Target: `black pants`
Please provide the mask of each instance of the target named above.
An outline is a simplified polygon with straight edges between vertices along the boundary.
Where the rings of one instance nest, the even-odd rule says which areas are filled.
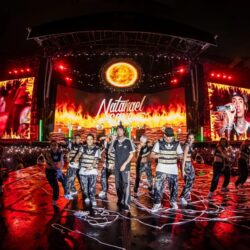
[[[236,181],[235,185],[237,186],[241,184],[244,184],[248,177],[248,166],[247,161],[241,158],[239,158],[238,163],[239,172],[239,176],[237,180]]]
[[[112,169],[110,169],[105,166],[104,166],[102,170],[101,177],[101,179],[102,191],[106,193],[108,190],[108,180],[110,176],[114,174],[114,170]]]
[[[145,162],[147,163],[137,163],[136,170],[136,178],[135,182],[134,191],[136,194],[138,191],[139,185],[141,178],[143,172],[145,172],[147,176],[148,184],[148,190],[151,191],[153,186],[153,180],[152,176],[151,163],[149,162]]]
[[[224,181],[222,187],[227,187],[229,183],[230,179],[230,170],[229,166],[225,166],[224,168],[224,163],[220,162],[214,162],[213,167],[213,176],[210,189],[210,192],[214,192],[216,189],[218,185],[219,179],[222,173],[224,176]]]
[[[59,173],[55,170],[51,169],[46,169],[45,171],[46,177],[49,183],[53,190],[53,200],[58,200],[59,196],[59,188],[58,181],[62,183],[65,192],[66,181],[64,180],[66,180],[63,174],[57,174]]]
[[[118,205],[121,205],[126,207],[126,208],[130,206],[130,171],[125,171],[121,172],[119,169],[115,169],[115,180],[116,188],[118,199]]]

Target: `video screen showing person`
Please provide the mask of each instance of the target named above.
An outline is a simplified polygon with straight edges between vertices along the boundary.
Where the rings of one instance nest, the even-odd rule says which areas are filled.
[[[250,137],[250,113],[248,108],[250,103],[250,89],[243,88],[232,86],[214,83],[208,83],[209,102],[210,108],[211,140],[218,140],[222,137],[225,137],[230,140],[244,140]]]
[[[34,78],[30,77],[30,78],[15,79],[15,80],[0,81],[0,139],[30,139],[30,123],[31,107],[33,88],[34,82]]]

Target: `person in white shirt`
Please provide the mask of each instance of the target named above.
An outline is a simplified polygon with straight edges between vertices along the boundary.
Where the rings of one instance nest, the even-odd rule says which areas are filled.
[[[181,147],[180,142],[174,139],[174,133],[172,128],[166,128],[164,131],[164,137],[156,142],[152,150],[151,157],[159,160],[156,169],[155,193],[154,205],[151,212],[155,212],[161,209],[161,201],[163,196],[164,190],[164,184],[166,179],[168,180],[168,184],[170,193],[170,204],[173,209],[178,209],[178,206],[176,202],[178,193],[178,172],[177,159],[183,157],[183,151]]]

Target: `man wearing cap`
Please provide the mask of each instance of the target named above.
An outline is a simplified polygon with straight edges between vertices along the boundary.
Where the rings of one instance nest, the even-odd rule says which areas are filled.
[[[234,140],[235,135],[237,140],[240,140],[245,139],[250,137],[250,126],[249,122],[246,121],[245,116],[246,113],[248,109],[248,102],[247,97],[239,92],[234,92],[231,98],[231,101],[233,106],[233,110],[227,110],[225,111],[225,115],[223,121],[223,127],[220,131],[221,137],[224,133],[228,139],[233,140]]]
[[[110,152],[113,152],[115,157],[115,181],[118,199],[117,205],[121,208],[127,211],[130,209],[130,164],[134,154],[135,150],[134,146],[131,140],[125,137],[125,128],[121,125],[120,124],[117,128],[117,138],[110,147]]]
[[[166,128],[164,131],[164,138],[158,140],[154,146],[151,154],[152,158],[158,159],[158,163],[156,169],[155,192],[155,196],[154,205],[151,212],[155,212],[161,209],[161,201],[163,196],[164,190],[164,184],[166,179],[168,180],[168,184],[170,193],[170,204],[173,209],[178,209],[178,206],[176,202],[178,193],[178,174],[177,159],[183,157],[183,151],[181,147],[180,142],[174,139],[174,133],[172,128]]]

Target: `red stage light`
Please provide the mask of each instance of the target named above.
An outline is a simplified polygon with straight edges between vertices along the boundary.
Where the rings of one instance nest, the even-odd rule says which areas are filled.
[[[22,69],[19,71],[23,73],[25,71]]]
[[[73,79],[69,77],[65,77],[65,79],[67,82],[71,82],[72,80]]]
[[[225,75],[223,75],[224,80],[227,76]]]
[[[12,74],[12,71],[7,72],[10,74]]]
[[[178,83],[178,79],[177,78],[173,78],[171,81],[171,83],[174,83],[172,84]]]
[[[16,70],[14,70],[14,73],[17,74],[19,72]]]
[[[30,68],[26,68],[26,71],[29,72],[31,71]]]
[[[59,65],[59,69],[62,70],[66,69],[65,68],[63,65]]]
[[[232,78],[232,76],[228,76],[228,79],[231,80]]]
[[[216,75],[213,73],[210,74],[212,78],[213,77]]]
[[[183,67],[180,68],[176,71],[181,74],[185,73],[185,68]]]
[[[222,76],[219,74],[217,74],[217,77],[220,78]]]

